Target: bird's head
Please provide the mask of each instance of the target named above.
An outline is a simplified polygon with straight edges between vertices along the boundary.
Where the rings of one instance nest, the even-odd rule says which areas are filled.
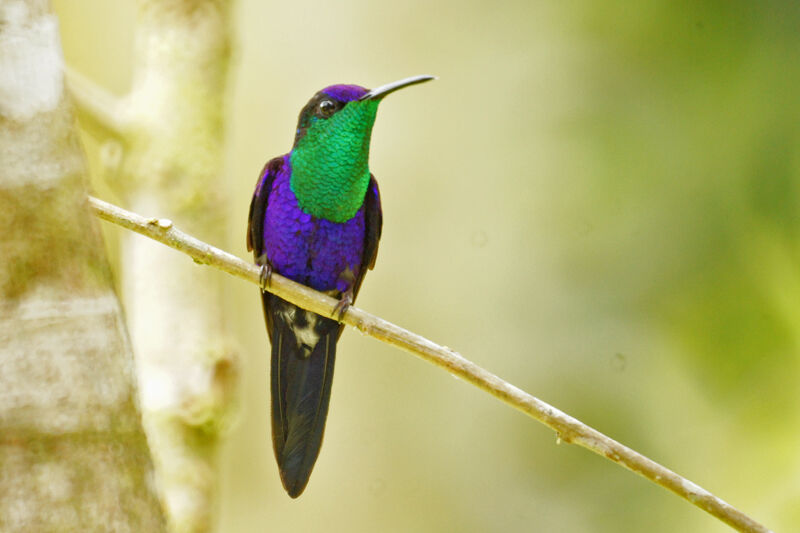
[[[434,79],[434,76],[416,76],[401,80],[370,90],[357,85],[334,85],[327,87],[316,93],[302,109],[299,116],[294,146],[297,148],[308,144],[321,142],[342,145],[366,140],[368,142],[374,122],[378,105],[386,95],[399,89]]]
[[[397,81],[371,90],[355,85],[335,85],[327,87],[316,93],[300,112],[291,159],[292,173],[291,186],[302,208],[315,216],[342,223],[352,217],[363,202],[370,175],[368,164],[371,133],[379,104],[385,96],[399,89],[434,79],[432,76],[417,76]]]

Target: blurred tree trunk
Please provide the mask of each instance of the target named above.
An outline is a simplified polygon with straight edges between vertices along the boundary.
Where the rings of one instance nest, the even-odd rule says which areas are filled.
[[[165,530],[162,510],[153,490],[151,461],[137,403],[132,356],[96,220],[86,208],[86,170],[70,108],[63,89],[62,60],[57,25],[47,0],[4,0],[0,5],[0,380],[0,531],[75,531],[156,532]]]
[[[216,508],[217,466],[217,439],[234,389],[237,361],[223,328],[222,285],[228,281],[211,269],[200,268],[164,246],[128,232],[121,239],[122,286],[141,387],[145,426],[154,454],[157,474],[174,532],[207,532],[213,525]],[[230,53],[229,0],[139,0],[134,57],[133,85],[124,105],[123,157],[118,188],[130,210],[151,215],[169,217],[186,230],[212,243],[225,242],[225,212],[222,192],[223,102]]]

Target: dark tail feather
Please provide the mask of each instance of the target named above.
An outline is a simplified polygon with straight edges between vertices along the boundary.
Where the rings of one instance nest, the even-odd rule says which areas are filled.
[[[272,327],[272,348],[271,379],[273,444],[282,482],[291,498],[297,498],[304,490],[320,450],[328,410],[339,329],[338,324],[332,321],[321,335],[317,344],[308,355],[308,348],[301,349],[298,345],[291,323],[287,323],[282,314],[273,313],[271,317]],[[280,300],[280,305],[292,305]],[[318,320],[330,321],[318,316]],[[296,313],[304,313],[298,309]]]

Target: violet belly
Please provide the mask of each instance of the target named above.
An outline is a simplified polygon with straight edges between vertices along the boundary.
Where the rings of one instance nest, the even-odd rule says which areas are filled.
[[[264,248],[274,271],[286,277],[320,291],[336,290],[340,292],[346,291],[350,282],[360,274],[365,235],[364,206],[358,210],[353,218],[341,224],[313,216],[300,208],[296,197],[290,186],[291,166],[287,155],[280,170],[274,178],[268,200],[269,208],[266,213],[263,231]]]

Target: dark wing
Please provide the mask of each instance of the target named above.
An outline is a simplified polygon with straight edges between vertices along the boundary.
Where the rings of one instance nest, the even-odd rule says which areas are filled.
[[[248,218],[247,241],[247,251],[253,251],[256,264],[265,265],[268,261],[263,243],[265,216],[272,185],[283,165],[285,156],[279,156],[267,162],[261,172],[251,201]],[[273,326],[272,313],[269,308],[270,294],[262,291],[262,302],[264,310],[267,331],[271,341],[272,338]]]
[[[279,156],[267,162],[259,176],[256,187],[250,206],[248,218],[247,243],[247,247],[248,251],[253,251],[258,264],[263,264],[263,228],[269,195],[271,191],[273,182],[283,164],[284,156]]]
[[[379,188],[374,176],[371,176],[365,198],[365,242],[360,271],[354,287],[353,296],[357,295],[367,270],[374,268],[380,239],[382,230],[382,213]]]

